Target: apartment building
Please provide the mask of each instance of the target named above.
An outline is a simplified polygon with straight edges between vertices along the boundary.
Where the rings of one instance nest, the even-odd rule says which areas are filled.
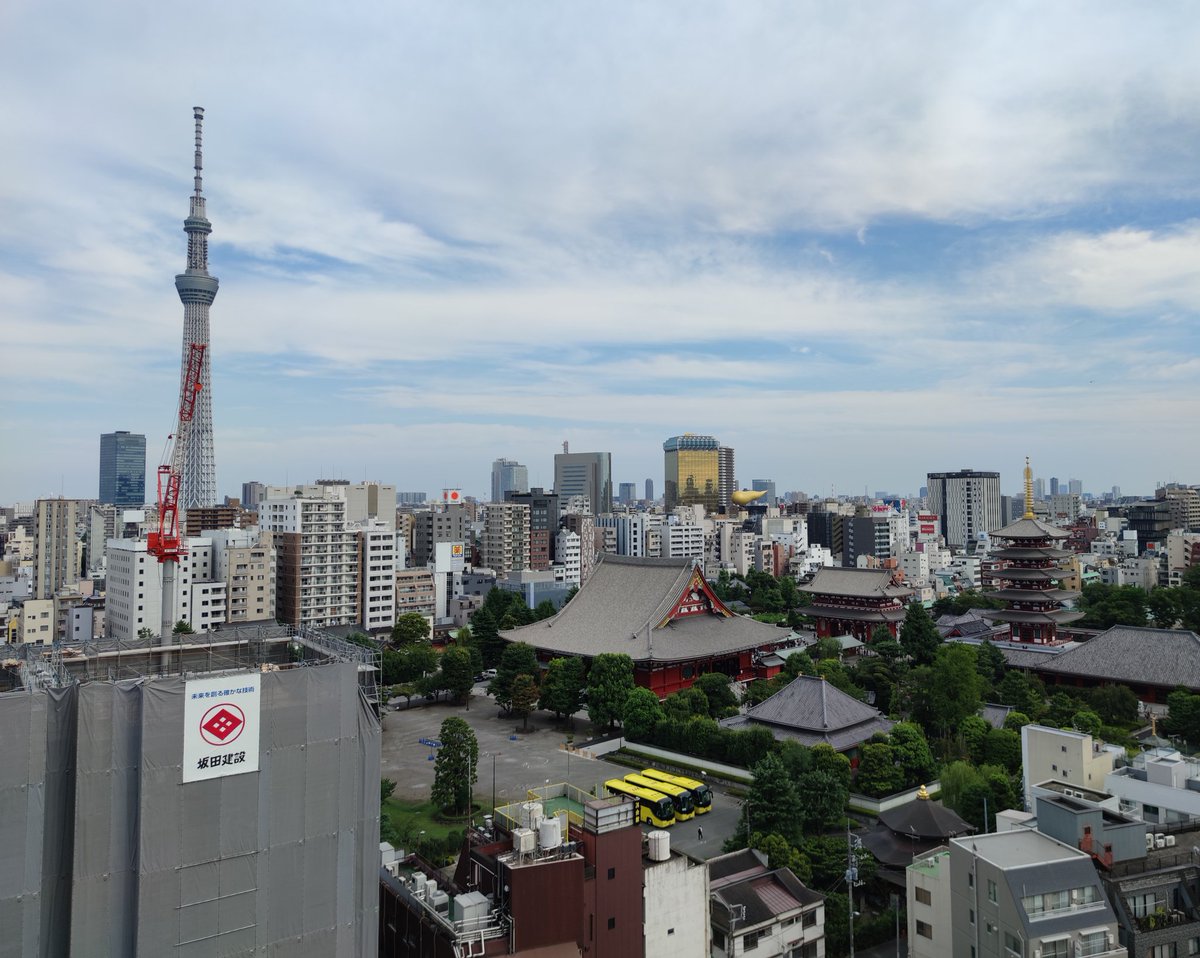
[[[395,582],[397,563],[396,534],[391,523],[376,519],[370,519],[356,526],[360,548],[360,593],[361,625],[369,634],[391,629],[397,618],[397,600]]]
[[[488,503],[485,509],[482,556],[482,565],[494,571],[498,578],[506,577],[514,572],[529,568],[529,541],[530,507],[525,503],[506,502],[502,503]]]
[[[346,500],[333,491],[318,489],[319,496],[277,497],[271,489],[258,510],[262,530],[272,533],[276,549],[276,617],[289,624],[322,628],[337,625],[354,625],[360,622],[359,584],[360,562],[358,533],[346,526]]]
[[[916,858],[906,871],[910,958],[944,958],[951,955],[966,958],[1124,958],[1127,949],[1119,942],[1118,922],[1089,854],[1032,829],[1019,830],[957,838]]]
[[[1054,782],[1060,785],[1099,791],[1105,788],[1106,777],[1113,771],[1116,761],[1124,756],[1124,749],[1095,740],[1091,735],[1079,732],[1030,724],[1021,728],[1023,787],[1025,808],[1032,811],[1034,807],[1034,788],[1043,782]]]

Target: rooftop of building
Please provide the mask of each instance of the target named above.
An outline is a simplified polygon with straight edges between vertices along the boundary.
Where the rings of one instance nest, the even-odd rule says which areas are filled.
[[[812,594],[853,598],[900,598],[913,594],[911,589],[894,583],[894,569],[865,569],[826,566],[819,569],[811,582],[798,588],[802,591]]]
[[[735,922],[737,929],[744,930],[772,922],[781,917],[822,903],[825,897],[807,888],[787,867],[771,870],[765,868],[760,872],[751,874],[726,882],[711,890],[713,902],[724,906],[711,908],[712,925],[727,932]]]
[[[1033,829],[1024,829],[1015,831],[985,834],[951,839],[951,843],[1003,870],[1040,865],[1061,861],[1089,860],[1090,856],[1080,850],[1069,846]]]
[[[252,669],[267,671],[315,666],[331,662],[356,662],[359,666],[360,680],[371,701],[378,701],[379,651],[345,641],[321,630],[283,625],[273,622],[225,628],[216,631],[171,636],[171,641],[164,644],[158,636],[134,640],[97,639],[76,644],[59,643],[49,646],[0,646],[0,692],[60,687],[78,682],[152,678]]]
[[[998,645],[1010,666],[1121,683],[1158,686],[1171,689],[1181,686],[1200,690],[1200,636],[1193,631],[1127,626],[1115,626],[1083,642],[1073,642],[1043,650]]]

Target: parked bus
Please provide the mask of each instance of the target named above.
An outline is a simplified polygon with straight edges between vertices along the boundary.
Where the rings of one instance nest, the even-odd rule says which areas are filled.
[[[611,794],[631,797],[639,802],[638,822],[650,822],[657,826],[664,827],[674,824],[675,819],[673,803],[669,797],[659,792],[628,783],[622,779],[612,779],[605,782],[605,786]]]
[[[672,800],[676,821],[685,821],[694,817],[695,811],[691,791],[687,788],[668,781],[652,779],[637,773],[625,775],[625,781],[637,786],[665,794]]]
[[[640,774],[646,778],[654,781],[671,783],[690,790],[696,815],[707,814],[711,810],[712,802],[712,793],[710,788],[707,784],[691,778],[669,774],[653,768],[642,769]]]

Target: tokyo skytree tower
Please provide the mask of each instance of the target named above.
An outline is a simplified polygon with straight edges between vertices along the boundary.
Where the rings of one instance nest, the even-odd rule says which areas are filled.
[[[184,322],[181,373],[181,389],[186,387],[188,357],[191,343],[205,346],[202,363],[202,388],[197,398],[181,467],[182,479],[179,503],[181,509],[210,506],[217,504],[217,491],[212,419],[211,362],[209,343],[209,310],[218,290],[218,279],[208,273],[208,237],[212,228],[205,214],[205,199],[202,193],[202,138],[203,108],[195,106],[194,192],[190,199],[190,212],[183,225],[188,237],[187,266],[185,272],[175,277],[175,284],[184,308]]]

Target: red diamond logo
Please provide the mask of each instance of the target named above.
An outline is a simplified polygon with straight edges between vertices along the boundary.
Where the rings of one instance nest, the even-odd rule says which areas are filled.
[[[222,703],[205,713],[200,726],[201,733],[206,742],[212,745],[228,744],[236,739],[245,724],[244,712],[236,706]]]

